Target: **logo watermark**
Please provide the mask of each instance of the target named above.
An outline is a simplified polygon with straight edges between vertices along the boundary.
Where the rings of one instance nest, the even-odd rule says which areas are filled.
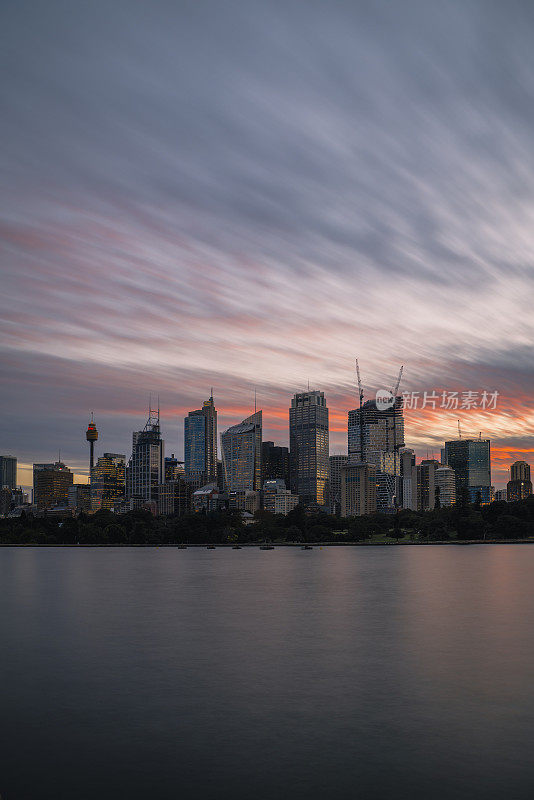
[[[447,410],[478,410],[489,411],[496,410],[499,391],[447,391],[437,392],[433,390],[420,392],[402,392],[403,408],[408,410],[427,409],[435,410],[439,408]],[[391,391],[386,389],[381,389],[376,392],[376,406],[378,410],[384,411],[394,407],[395,398]]]

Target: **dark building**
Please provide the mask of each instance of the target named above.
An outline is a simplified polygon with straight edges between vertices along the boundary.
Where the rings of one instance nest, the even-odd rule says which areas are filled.
[[[52,509],[56,506],[67,506],[69,497],[69,489],[73,484],[73,475],[69,468],[62,462],[57,462],[46,464],[33,464],[33,501],[36,507],[40,510]]]
[[[91,484],[73,484],[69,487],[68,494],[68,507],[76,513],[91,513],[92,507]]]
[[[290,465],[292,493],[299,495],[301,502],[306,505],[324,505],[329,501],[327,496],[329,473],[329,413],[323,392],[315,390],[294,394],[289,411]]]
[[[191,511],[192,503],[192,495],[193,491],[191,485],[183,477],[179,477],[173,480],[166,481],[158,487],[158,513],[161,515],[182,515]]]
[[[358,516],[376,513],[377,508],[376,501],[376,468],[368,463],[360,463],[354,464],[348,463],[341,467],[340,512],[342,516]]]
[[[169,457],[165,457],[164,462],[164,481],[167,482],[174,481],[184,477],[184,462],[180,461],[173,454]]]
[[[369,400],[360,408],[348,412],[348,463],[369,463],[376,468],[377,493],[377,512],[390,512],[400,505],[402,490],[400,457],[399,450],[404,447],[404,433],[403,400],[401,396],[397,396],[389,408],[378,408],[375,400]]]
[[[198,476],[200,483],[208,483],[217,481],[217,412],[214,405],[213,396],[204,402],[202,408],[189,412],[184,421],[184,457],[186,477]]]
[[[264,441],[262,444],[262,465],[263,481],[280,479],[284,481],[287,489],[290,484],[289,448],[284,446],[277,446],[271,441]]]
[[[9,455],[0,456],[0,489],[6,487],[13,490],[16,488],[17,482],[17,461],[16,457]]]
[[[507,498],[508,502],[512,502],[524,499],[532,494],[532,486],[530,469],[530,465],[524,461],[516,461],[511,467],[511,479],[507,484]]]
[[[337,514],[341,512],[341,469],[348,464],[348,456],[341,454],[329,456],[329,466],[328,501],[330,513]]]
[[[490,439],[457,439],[446,442],[444,455],[447,465],[455,471],[456,493],[457,503],[464,496],[471,502],[477,502],[479,498],[482,503],[491,503],[491,466]]]
[[[159,412],[150,410],[148,419],[143,430],[132,433],[132,454],[128,465],[126,487],[128,499],[132,498],[146,502],[157,501],[157,488],[163,482],[164,468],[164,443],[161,437],[159,421]]]

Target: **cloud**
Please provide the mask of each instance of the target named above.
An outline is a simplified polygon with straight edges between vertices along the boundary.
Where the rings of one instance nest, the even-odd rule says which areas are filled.
[[[98,412],[121,452],[146,405],[147,387],[159,390],[176,417],[200,403],[213,383],[229,423],[246,410],[255,384],[264,396],[265,416],[273,436],[282,438],[282,414],[292,393],[310,381],[327,392],[334,422],[333,449],[343,448],[343,417],[350,403],[353,357],[359,355],[370,388],[393,382],[400,363],[405,363],[406,388],[496,388],[505,395],[507,412],[486,435],[526,442],[530,417],[524,399],[532,389],[534,208],[534,103],[533,9],[516,3],[512,14],[496,3],[278,2],[155,2],[149,7],[125,2],[68,8],[53,0],[43,8],[22,2],[8,6],[3,54],[5,123],[0,144],[4,199],[0,207],[0,242],[2,246],[1,349],[7,388],[1,399],[4,414],[16,427],[1,437],[29,461],[43,459],[58,436],[70,458],[84,463],[78,428],[90,408]],[[446,434],[446,425],[431,418],[406,424],[418,448]],[[181,419],[172,419],[170,438],[179,450]]]

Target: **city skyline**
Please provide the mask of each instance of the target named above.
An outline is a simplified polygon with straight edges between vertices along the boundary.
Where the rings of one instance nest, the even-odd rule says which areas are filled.
[[[94,3],[71,14],[54,0],[27,13],[24,5],[11,4],[5,14],[3,151],[5,163],[0,221],[3,272],[1,297],[2,451],[16,453],[21,464],[54,461],[58,448],[77,473],[87,472],[78,430],[93,409],[105,451],[123,452],[131,433],[142,425],[148,387],[161,394],[163,430],[172,450],[182,452],[180,424],[213,384],[224,430],[251,413],[254,386],[265,417],[265,437],[286,445],[286,399],[308,385],[325,392],[330,407],[330,453],[345,452],[345,413],[354,406],[352,354],[361,353],[364,382],[370,390],[392,385],[399,363],[411,363],[402,386],[415,392],[430,389],[500,391],[498,410],[490,414],[406,413],[406,439],[420,456],[434,452],[452,435],[459,415],[468,434],[491,437],[495,484],[505,485],[507,465],[534,453],[532,289],[534,167],[531,100],[534,85],[533,8],[516,6],[511,24],[508,10],[495,4],[358,4],[302,4],[210,3],[180,7],[156,2],[149,17],[127,3]]]

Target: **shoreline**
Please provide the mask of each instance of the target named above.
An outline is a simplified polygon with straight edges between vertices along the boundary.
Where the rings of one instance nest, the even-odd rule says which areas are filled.
[[[268,542],[246,543],[239,544],[239,549],[259,549],[267,544],[274,549],[284,547],[295,548],[310,547],[314,549],[329,547],[397,547],[491,545],[517,544],[522,545],[534,545],[534,539],[489,539],[485,540],[456,540],[405,542],[301,542]],[[235,548],[235,543],[206,543],[162,544],[82,543],[73,544],[61,543],[0,543],[0,548],[12,547],[17,548],[118,548],[172,548],[176,549],[191,548],[200,548],[231,549]]]

